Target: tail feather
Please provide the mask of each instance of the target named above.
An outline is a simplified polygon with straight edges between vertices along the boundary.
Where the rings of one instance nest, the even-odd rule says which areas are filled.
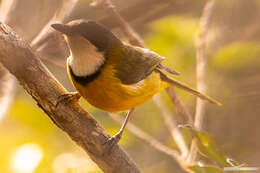
[[[217,105],[219,106],[223,105],[221,103],[214,99],[196,90],[191,88],[188,86],[170,77],[169,77],[161,71],[162,70],[157,69],[161,75],[161,80],[162,80],[174,86],[187,91],[192,94],[199,97],[199,98],[209,101],[209,102]]]

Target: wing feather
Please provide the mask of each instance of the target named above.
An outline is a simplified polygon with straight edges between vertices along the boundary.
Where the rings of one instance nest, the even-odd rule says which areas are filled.
[[[116,76],[120,79],[122,83],[127,85],[134,84],[142,80],[152,73],[152,72],[164,59],[165,58],[148,49],[137,47],[132,46],[128,45],[124,45],[123,48],[124,49],[121,54],[117,59],[117,62],[115,67],[116,71]]]

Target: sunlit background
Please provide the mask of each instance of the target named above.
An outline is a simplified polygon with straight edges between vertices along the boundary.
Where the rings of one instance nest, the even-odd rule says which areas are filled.
[[[259,167],[260,149],[259,127],[260,117],[260,34],[260,4],[258,0],[247,1],[243,0],[218,0],[213,12],[213,18],[210,25],[207,43],[208,60],[207,77],[208,93],[222,102],[225,106],[217,107],[207,103],[206,118],[204,130],[212,134],[218,142],[225,154],[241,163],[245,163],[250,166]],[[75,144],[68,136],[55,126],[52,122],[36,104],[34,100],[17,84],[14,95],[14,99],[8,111],[4,117],[0,117],[0,173],[98,173],[102,172],[80,147]],[[174,0],[172,4],[165,10],[154,10],[154,15],[144,16],[132,20],[131,24],[144,39],[145,43],[149,48],[166,57],[165,64],[181,73],[178,79],[196,88],[196,77],[195,73],[196,59],[195,39],[199,28],[199,18],[206,1],[202,0]],[[159,173],[182,172],[175,160],[157,151],[127,131],[120,142],[123,147],[132,157],[145,173]],[[60,0],[49,0],[47,4],[43,4],[39,1],[31,0],[18,0],[19,10],[17,14],[17,25],[13,24],[17,32],[24,38],[30,40],[25,34],[29,32],[36,32],[46,23],[60,3]],[[131,121],[169,147],[177,148],[164,124],[160,111],[151,100],[137,109]],[[48,60],[43,61],[57,78],[68,90],[72,91],[73,89],[67,77],[65,69],[65,58],[54,50],[64,48],[59,45],[52,46],[43,51]],[[96,10],[88,6],[89,0],[79,0],[69,20],[80,18],[98,19],[106,15],[103,10]],[[113,121],[103,112],[91,106],[82,99],[80,104],[93,115],[111,135],[115,134],[121,126]],[[195,108],[195,97],[178,89],[178,93],[193,115]],[[140,0],[127,1],[121,0],[116,0],[115,4],[120,10],[137,4]],[[182,123],[182,118],[175,114],[175,110],[166,94],[162,92],[164,100],[172,111],[172,115],[178,122]],[[38,16],[44,15],[39,25],[35,25]],[[145,9],[144,13],[148,13],[150,9]],[[113,30],[119,35],[118,30]]]

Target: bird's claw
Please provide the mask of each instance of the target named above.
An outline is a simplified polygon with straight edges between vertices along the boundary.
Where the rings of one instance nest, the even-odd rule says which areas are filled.
[[[104,142],[106,143],[102,144],[107,146],[107,152],[105,153],[110,153],[113,147],[117,144],[118,144],[118,143],[120,140],[122,136],[122,133],[120,132],[115,135],[111,137],[107,140]]]
[[[63,94],[58,97],[57,101],[55,106],[57,107],[61,102],[69,103],[70,102],[76,102],[80,99],[81,95],[77,92],[71,92],[69,93]]]

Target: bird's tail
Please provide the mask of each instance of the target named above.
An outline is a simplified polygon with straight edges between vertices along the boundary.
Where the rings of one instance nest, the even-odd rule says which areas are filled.
[[[161,80],[181,89],[185,90],[194,95],[200,98],[208,101],[219,106],[223,105],[222,104],[216,100],[196,90],[191,88],[188,86],[172,78],[167,76],[165,73],[158,69],[157,69],[160,74]]]

